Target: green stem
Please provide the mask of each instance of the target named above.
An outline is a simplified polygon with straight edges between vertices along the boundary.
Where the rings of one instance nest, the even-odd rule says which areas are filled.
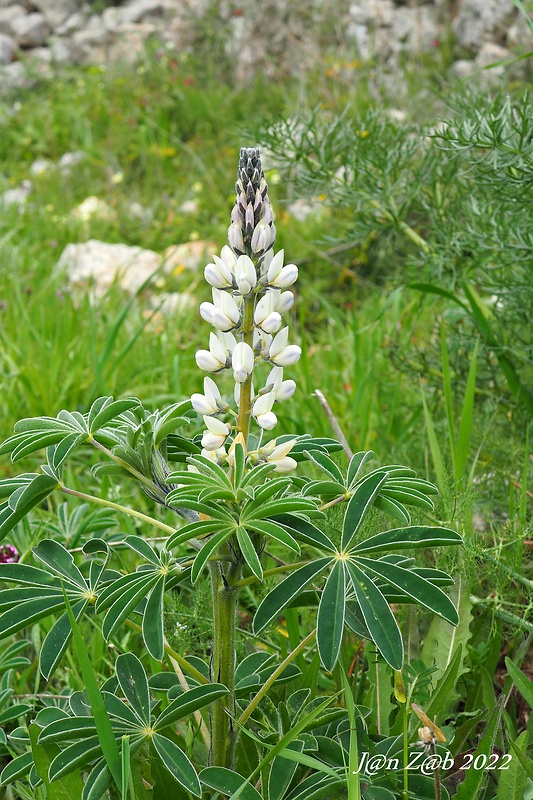
[[[237,422],[237,428],[242,433],[247,445],[249,433],[251,413],[252,387],[252,383],[253,373],[250,374],[245,382],[241,384],[239,402],[239,412]],[[255,296],[252,294],[244,298],[244,308],[242,328],[243,334],[243,341],[253,349],[254,316],[255,300]]]
[[[61,491],[72,496],[116,510],[138,519],[162,530],[169,534],[173,534],[177,528],[168,525],[154,518],[135,510],[107,500],[71,489],[61,484],[60,487]]]
[[[408,748],[409,744],[408,721],[408,716],[407,701],[403,706],[403,757],[404,761],[403,768],[403,800],[408,800],[409,796],[409,777],[407,768],[409,761],[409,753]]]
[[[209,567],[211,576],[213,597],[213,641],[211,661],[211,678],[213,682],[221,683],[228,688],[229,693],[214,703],[212,709],[211,732],[211,761],[214,766],[232,768],[237,734],[233,723],[236,713],[235,686],[235,660],[236,614],[239,592],[235,579],[240,571],[240,566],[212,563]]]
[[[283,672],[286,668],[305,648],[316,636],[316,630],[314,630],[303,639],[297,647],[292,650],[272,674],[254,697],[240,717],[238,721],[239,725],[243,725],[253,712],[259,703],[269,690],[275,681]]]

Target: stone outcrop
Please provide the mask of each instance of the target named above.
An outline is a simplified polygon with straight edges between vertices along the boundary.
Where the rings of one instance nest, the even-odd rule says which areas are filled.
[[[484,64],[493,45],[504,58],[512,53],[509,48],[531,48],[531,33],[511,0],[264,0],[251,2],[230,0],[114,0],[99,14],[84,0],[0,0],[0,89],[21,88],[25,86],[25,73],[18,63],[29,59],[41,65],[76,65],[109,63],[126,60],[132,62],[144,56],[146,44],[151,38],[163,46],[183,52],[201,42],[207,27],[216,29],[219,49],[233,66],[235,79],[245,81],[258,70],[269,76],[299,74],[325,55],[339,49],[361,60],[375,59],[381,64],[394,66],[402,53],[432,51],[452,30],[457,46],[457,57],[463,59],[455,71],[457,75],[469,72],[462,62],[478,65],[475,60],[483,50],[481,60]]]

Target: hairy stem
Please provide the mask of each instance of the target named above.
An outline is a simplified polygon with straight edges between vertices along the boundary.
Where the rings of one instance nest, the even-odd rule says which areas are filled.
[[[239,591],[236,581],[241,569],[233,564],[228,567],[225,563],[212,563],[209,568],[211,576],[213,597],[213,641],[211,661],[211,678],[213,682],[221,683],[228,688],[229,693],[215,702],[212,707],[211,732],[211,761],[214,766],[232,767],[237,733],[233,723],[236,712],[235,689],[235,662],[236,614]]]

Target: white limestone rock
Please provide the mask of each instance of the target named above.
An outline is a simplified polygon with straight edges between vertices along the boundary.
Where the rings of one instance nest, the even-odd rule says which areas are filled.
[[[51,31],[49,24],[44,15],[40,13],[32,13],[23,17],[19,17],[13,20],[12,25],[12,29],[18,45],[23,48],[33,48],[42,46],[46,41]]]
[[[130,294],[136,293],[150,277],[154,275],[163,262],[161,256],[153,251],[121,244],[111,244],[92,239],[83,243],[67,245],[61,256],[56,268],[67,273],[69,282],[75,286],[90,288],[96,297],[102,297],[115,282],[125,291]]]

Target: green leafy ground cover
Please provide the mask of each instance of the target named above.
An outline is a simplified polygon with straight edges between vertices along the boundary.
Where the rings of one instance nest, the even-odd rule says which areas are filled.
[[[412,97],[399,119],[393,96],[384,91],[377,103],[375,74],[351,63],[309,77],[306,87],[257,83],[245,89],[219,85],[189,60],[151,56],[133,72],[87,69],[44,83],[0,109],[0,152],[5,190],[28,178],[30,165],[38,156],[55,162],[68,150],[87,154],[68,176],[55,169],[31,178],[35,188],[24,211],[7,207],[0,216],[1,440],[7,438],[19,417],[54,415],[62,408],[86,411],[99,395],[141,396],[152,409],[187,397],[202,385],[193,355],[206,339],[195,304],[174,316],[148,311],[148,295],[164,288],[206,299],[201,274],[182,270],[130,300],[116,286],[94,305],[85,292],[71,289],[54,267],[66,243],[94,238],[164,251],[169,245],[197,239],[225,243],[239,145],[262,145],[281,248],[300,268],[297,302],[292,313],[304,355],[294,371],[298,395],[278,413],[284,432],[337,435],[313,391],[322,390],[354,452],[373,448],[384,463],[408,464],[441,489],[435,513],[423,507],[413,513],[414,524],[443,524],[462,533],[466,545],[433,552],[426,566],[447,570],[457,581],[450,593],[460,615],[457,629],[440,618],[398,610],[406,654],[403,680],[409,697],[445,730],[453,754],[513,752],[513,773],[474,772],[448,775],[445,790],[453,796],[459,779],[467,774],[457,798],[531,797],[531,689],[519,674],[531,677],[532,607],[530,445],[533,307],[531,218],[532,114],[522,86],[505,86],[509,95],[443,87],[429,67],[406,70],[404,85]],[[79,549],[94,534],[118,538],[139,533],[134,523],[47,499],[41,514],[24,521],[8,538],[28,564],[37,564],[31,551],[46,531],[67,548]],[[370,708],[369,730],[384,738],[402,733],[405,708],[393,693],[390,667],[354,634],[343,639],[341,656],[356,703]],[[86,682],[73,651],[68,651],[51,686],[45,683],[36,666],[47,623],[27,628],[18,661],[5,660],[5,689],[14,688],[16,706],[6,694],[6,731],[22,725],[31,693],[43,693],[42,705],[55,705],[50,695],[63,689],[81,690]],[[166,609],[167,637],[173,649],[208,658],[210,621],[201,578],[195,592],[173,595]],[[267,648],[284,656],[311,630],[309,610],[288,610],[283,624],[267,641]],[[93,667],[102,681],[109,677],[114,654],[86,620],[80,625]],[[250,588],[243,593],[237,652],[244,658],[254,640],[249,620],[264,596]],[[162,666],[144,651],[138,632],[124,627],[113,632],[112,647],[141,654],[145,671],[159,673]],[[316,684],[311,650],[297,662],[303,676],[277,693],[278,699],[311,685],[317,696],[331,685]],[[114,214],[81,224],[71,210],[91,194],[106,201]],[[291,201],[309,197],[314,211],[302,222],[288,212]],[[44,797],[43,785],[28,789],[19,781],[6,790],[8,797]],[[132,200],[154,212],[148,225],[131,215]],[[120,551],[116,568],[132,569],[136,553]],[[433,797],[433,781],[410,789],[418,797]],[[74,483],[86,463],[74,457],[68,473]],[[5,763],[18,751],[16,735],[3,749]],[[113,479],[101,477],[103,495],[114,499]],[[182,730],[193,762],[195,729]],[[15,467],[3,458],[2,478],[15,474]],[[43,459],[30,455],[23,467],[32,471]],[[179,209],[190,199],[198,206],[193,216]],[[331,680],[340,692],[344,685],[340,671]],[[440,118],[447,120],[441,136],[433,135]],[[146,511],[150,502],[140,494],[135,502]],[[378,511],[369,532],[379,531]]]

